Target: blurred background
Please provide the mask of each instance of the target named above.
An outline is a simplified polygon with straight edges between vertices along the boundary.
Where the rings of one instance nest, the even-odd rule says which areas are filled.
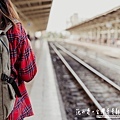
[[[118,40],[119,40],[119,32],[118,33],[119,26],[117,23],[119,23],[119,9],[120,1],[118,0],[110,0],[112,1],[106,0],[107,1],[101,0],[97,0],[99,1],[93,0],[89,0],[91,1],[85,0],[76,0],[75,2],[72,0],[71,1],[67,0],[33,0],[12,0],[18,12],[21,19],[24,24],[28,34],[31,36],[31,39],[36,39],[33,37],[43,37],[50,36],[50,37],[58,35],[58,37],[66,36],[67,37],[74,37],[78,39],[91,39],[91,41],[95,41],[92,39],[102,39],[102,40],[99,41],[107,41],[103,39],[112,39],[108,41],[113,43],[115,43],[113,42]],[[89,24],[87,29],[86,30],[84,26],[84,31],[77,30],[80,29],[80,25],[81,23],[85,25]],[[99,30],[101,32],[103,32],[101,34],[97,34]],[[91,29],[91,25],[95,25],[93,26],[91,31]],[[105,25],[101,25],[102,22]],[[111,23],[114,21],[115,23]],[[110,32],[107,31],[111,30],[110,31]],[[119,43],[119,41],[118,41],[118,45]],[[84,32],[84,36],[83,33],[83,32]]]
[[[120,120],[120,0],[12,0],[13,3],[23,23],[35,54],[38,68],[38,72],[33,81],[26,85],[30,96],[34,111],[35,115],[32,117],[25,119],[28,120],[98,120],[96,119],[105,120],[103,119],[112,120]]]

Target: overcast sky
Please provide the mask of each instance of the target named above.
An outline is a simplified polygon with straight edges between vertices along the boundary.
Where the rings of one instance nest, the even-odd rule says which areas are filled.
[[[66,25],[66,21],[69,20],[70,16],[71,16],[75,13],[78,13],[80,19],[85,18],[90,18],[105,12],[112,9],[112,8],[116,7],[120,5],[120,0],[53,0],[53,2],[50,14],[47,30],[50,31],[60,31],[66,28],[67,27]]]

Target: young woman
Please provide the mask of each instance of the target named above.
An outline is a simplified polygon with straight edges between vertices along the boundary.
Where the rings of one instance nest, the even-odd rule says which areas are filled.
[[[37,70],[35,61],[35,57],[31,48],[29,44],[29,40],[28,39],[25,31],[21,23],[22,22],[15,22],[16,20],[20,21],[16,11],[15,10],[10,0],[0,0],[0,29],[3,30],[4,30],[9,23],[12,23],[13,26],[7,31],[7,35],[9,42],[10,55],[11,67],[11,75],[12,77],[16,77],[16,80],[15,80],[18,85],[18,87],[22,96],[23,97],[18,97],[16,96],[14,107],[8,118],[8,120],[22,120],[26,117],[34,115],[33,114],[33,113],[30,101],[26,89],[24,82],[24,81],[27,82],[31,81],[35,75]]]

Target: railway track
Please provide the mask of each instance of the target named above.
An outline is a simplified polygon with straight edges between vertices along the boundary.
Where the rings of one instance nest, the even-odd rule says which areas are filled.
[[[51,42],[50,47],[51,53],[53,61],[57,71],[59,80],[61,94],[62,94],[64,103],[66,107],[66,112],[68,116],[68,120],[91,120],[102,119],[104,118],[108,120],[119,120],[120,118],[118,118],[120,113],[119,114],[120,106],[119,107],[120,100],[120,95],[119,97],[120,91],[120,87],[115,84],[115,83],[111,81],[106,77],[102,75],[97,71],[89,66],[85,64],[78,58],[68,51],[65,50],[62,46],[58,45],[57,44],[57,49]],[[57,63],[62,64],[60,65],[56,66]],[[59,66],[59,70],[57,67]],[[68,68],[67,69],[67,70],[64,69]],[[58,56],[55,55],[57,54]]]
[[[64,46],[64,48],[70,51],[77,56],[82,60],[84,61],[91,66],[102,73],[103,74],[109,78],[118,85],[120,86],[120,79],[119,81],[120,71],[119,73],[120,68],[119,65],[115,65],[118,63],[118,60],[109,57],[109,58],[101,54],[96,52],[97,51],[92,51],[86,48],[82,48],[81,46],[66,44],[62,42],[60,42],[58,43],[62,46]],[[113,63],[116,61],[116,64]]]

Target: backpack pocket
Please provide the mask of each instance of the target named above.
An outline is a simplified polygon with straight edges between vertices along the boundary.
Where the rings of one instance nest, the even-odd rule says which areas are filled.
[[[3,101],[4,115],[5,119],[8,117],[11,112],[11,110],[13,110],[15,102],[15,93],[12,87],[9,83],[5,84],[7,83],[3,83],[3,87],[2,85],[3,89]]]

